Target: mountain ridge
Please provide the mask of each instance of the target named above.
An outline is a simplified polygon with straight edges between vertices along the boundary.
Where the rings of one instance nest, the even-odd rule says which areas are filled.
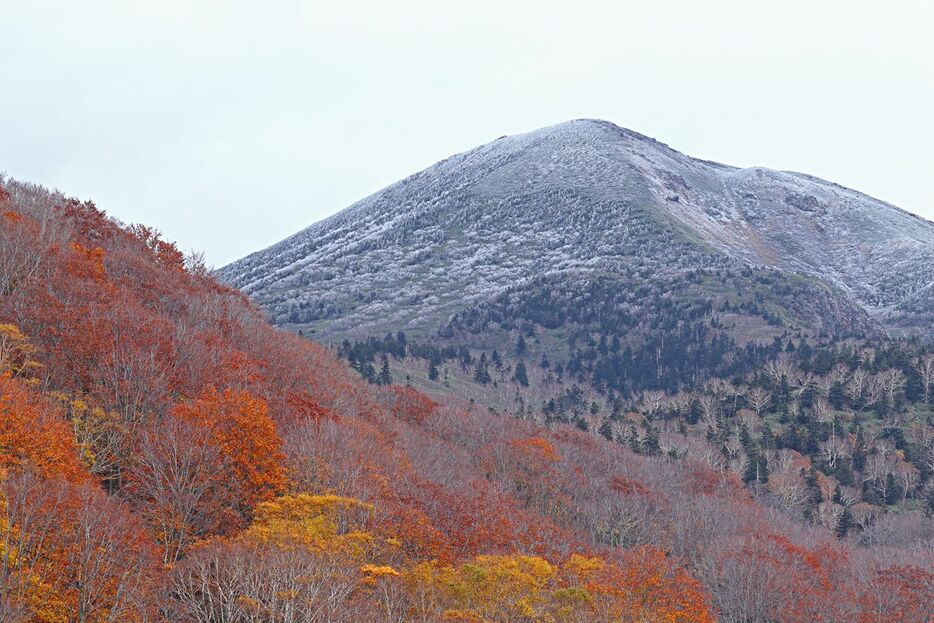
[[[657,140],[602,120],[574,120],[519,135],[504,137],[450,157],[383,189],[267,248],[218,270],[222,279],[253,296],[277,324],[337,333],[366,328],[387,306],[376,305],[371,314],[364,309],[374,301],[384,303],[404,292],[410,301],[427,299],[439,291],[456,302],[439,300],[437,306],[408,304],[412,316],[450,317],[461,308],[515,284],[555,271],[620,269],[643,252],[619,241],[643,234],[665,245],[678,245],[684,263],[720,264],[734,262],[779,270],[821,280],[858,302],[874,319],[890,326],[919,324],[914,316],[897,308],[934,282],[934,223],[866,195],[807,174],[756,167],[743,168],[691,158]],[[437,269],[469,261],[477,270],[455,279]],[[400,278],[385,288],[377,276],[391,268]],[[514,265],[508,274],[488,269],[497,258]],[[525,242],[533,248],[531,259],[515,250]],[[374,266],[347,258],[373,256]],[[320,295],[306,291],[312,283],[322,289]],[[351,297],[340,294],[340,287],[356,291]]]

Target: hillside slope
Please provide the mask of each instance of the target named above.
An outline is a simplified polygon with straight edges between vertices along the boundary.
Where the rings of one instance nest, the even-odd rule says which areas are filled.
[[[860,540],[839,541],[825,525],[808,525],[764,499],[757,501],[731,470],[719,467],[717,446],[673,430],[668,436],[696,449],[688,454],[644,457],[628,448],[560,424],[549,429],[528,421],[499,417],[464,403],[439,404],[404,386],[376,387],[363,382],[327,349],[269,326],[244,296],[217,283],[200,264],[144,226],[123,226],[89,204],[0,177],[0,542],[0,621],[18,623],[82,620],[131,622],[254,621],[577,621],[661,620],[683,623],[845,620],[926,623],[934,579],[930,522],[918,510],[865,523]],[[808,460],[788,453],[786,484],[797,468]],[[898,468],[906,463],[889,449],[881,458]],[[910,495],[902,485],[886,490],[888,497]]]

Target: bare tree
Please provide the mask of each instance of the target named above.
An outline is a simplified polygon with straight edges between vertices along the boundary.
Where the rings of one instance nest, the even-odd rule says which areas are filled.
[[[835,469],[840,460],[849,455],[848,447],[846,443],[834,437],[830,438],[820,444],[821,453],[825,461],[831,470]]]
[[[793,470],[787,470],[770,475],[768,483],[769,489],[773,491],[787,508],[798,511],[802,510],[810,495],[806,484],[798,473]]]
[[[669,398],[667,408],[679,416],[684,417],[689,414],[693,401],[693,397],[690,393],[684,392],[679,392]]]
[[[718,421],[720,413],[720,400],[715,396],[708,394],[704,394],[699,397],[698,402],[701,412],[701,418],[705,424],[713,430],[717,430],[719,423]]]
[[[883,511],[878,507],[864,502],[860,502],[853,505],[850,509],[851,516],[854,522],[864,533],[868,533]]]
[[[130,476],[129,494],[140,502],[144,516],[156,532],[163,547],[163,562],[170,564],[175,562],[192,542],[212,527],[221,504],[221,496],[219,479],[226,469],[226,463],[220,452],[207,436],[207,430],[175,417],[168,417],[161,423],[144,432],[136,454],[136,462]]]
[[[862,399],[865,391],[869,376],[867,372],[862,368],[858,368],[850,374],[849,380],[845,388],[845,394],[854,405],[859,403]]]
[[[812,373],[800,373],[792,381],[793,394],[799,398],[808,392],[817,388],[817,379]]]
[[[919,375],[922,385],[925,403],[929,405],[932,395],[932,388],[934,388],[934,354],[930,354],[919,358],[916,362],[916,369]]]
[[[893,471],[896,479],[903,491],[903,503],[906,501],[909,494],[913,493],[920,481],[920,471],[909,463],[900,460],[895,466]]]
[[[663,391],[654,390],[650,390],[643,393],[641,399],[641,412],[650,419],[654,419],[664,404],[666,396]]]
[[[334,623],[367,620],[348,608],[350,595],[362,579],[356,569],[339,564],[300,548],[280,548],[275,546],[256,548],[244,543],[223,544],[219,543],[201,550],[179,565],[172,577],[172,620],[211,621],[274,621],[278,623]]]
[[[885,385],[882,377],[883,373],[879,373],[868,377],[864,392],[864,408],[872,407],[880,402],[885,397]]]
[[[790,470],[794,465],[800,459],[800,455],[796,452],[787,448],[783,448],[778,451],[775,459],[773,461],[779,470],[784,471]]]
[[[835,382],[831,375],[826,375],[822,376],[817,376],[815,383],[816,388],[819,395],[825,398],[829,396],[831,389]]]
[[[868,457],[864,471],[863,482],[870,483],[884,500],[889,494],[889,481],[888,476],[893,473],[895,466],[895,460],[893,456],[889,456],[881,452],[877,452],[872,454]]]
[[[786,355],[782,355],[777,358],[766,363],[764,370],[773,383],[780,383],[782,379],[789,380],[794,374],[794,366]]]
[[[880,383],[885,396],[886,403],[889,408],[894,420],[894,424],[898,425],[900,418],[896,407],[899,395],[905,386],[906,380],[904,373],[900,369],[893,368],[880,373]]]
[[[845,383],[849,376],[850,372],[848,367],[844,364],[838,362],[832,369],[828,375],[828,378],[834,383]]]
[[[823,526],[832,531],[836,531],[844,512],[844,508],[842,505],[830,502],[823,502],[818,505],[816,517],[818,523]]]
[[[928,470],[934,471],[934,427],[922,423],[913,426],[908,429],[908,435],[911,442],[920,448],[922,459]]]
[[[824,398],[821,397],[814,401],[812,408],[813,415],[817,421],[825,424],[830,423],[832,428],[832,433],[831,438],[836,439],[835,428],[835,422],[836,420],[833,408]]]
[[[849,507],[859,503],[861,499],[861,492],[854,487],[842,486],[839,487],[840,495],[840,499],[844,506]]]
[[[133,619],[141,604],[134,599],[137,594],[149,588],[151,563],[141,528],[130,514],[94,485],[81,485],[77,493],[77,514],[73,536],[75,542],[69,548],[70,586],[75,596],[75,623],[86,623],[101,621],[120,621]]]
[[[772,393],[764,388],[757,386],[748,392],[747,397],[749,404],[756,413],[757,415],[761,416],[763,411],[767,410],[771,406],[772,400]]]

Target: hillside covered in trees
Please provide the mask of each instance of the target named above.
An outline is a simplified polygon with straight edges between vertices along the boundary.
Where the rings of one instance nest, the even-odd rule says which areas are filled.
[[[559,316],[568,337],[564,343],[549,338],[548,326],[531,321],[513,324],[511,332],[485,325],[493,345],[473,350],[455,340],[411,340],[402,332],[368,340],[344,341],[338,351],[362,377],[378,385],[402,380],[436,397],[458,395],[494,412],[547,425],[566,424],[630,447],[633,452],[679,458],[690,456],[735,473],[761,498],[809,521],[822,523],[839,534],[866,539],[881,516],[913,524],[906,539],[931,539],[933,524],[920,518],[934,515],[934,345],[919,338],[852,337],[843,339],[778,329],[769,342],[738,344],[724,327],[729,322],[710,317],[713,307],[673,306],[667,314],[646,315],[623,331],[601,311],[600,299],[577,298],[582,307],[571,312],[548,296],[540,306],[540,323]],[[602,316],[601,323],[566,321],[572,317]],[[632,333],[639,334],[641,344],[632,342]]]
[[[624,382],[592,412],[575,412],[584,390],[554,407],[551,422],[490,410],[464,399],[436,400],[403,383],[370,384],[325,347],[271,326],[245,296],[216,282],[196,257],[186,257],[149,227],[121,225],[93,207],[31,185],[3,179],[0,188],[0,621],[15,623],[134,621],[218,622],[431,621],[507,622],[660,621],[928,623],[934,589],[931,525],[920,500],[931,471],[922,455],[931,444],[922,414],[930,394],[915,346],[882,345],[789,354],[763,352],[758,367],[688,392],[639,391]],[[552,367],[533,364],[534,336],[528,336],[524,354],[471,369],[481,387],[513,376],[521,387],[520,361],[534,384]],[[892,504],[904,510],[868,521],[853,533],[818,517],[850,514],[854,525],[863,520],[846,502],[854,495],[873,496],[866,505]],[[697,449],[682,427],[705,427],[707,437]],[[611,360],[616,347],[596,338],[593,351]],[[769,488],[781,503],[743,485],[745,481]],[[896,425],[880,429],[854,426],[872,420]],[[589,353],[592,345],[578,337],[578,350]],[[816,443],[824,462],[812,460]]]

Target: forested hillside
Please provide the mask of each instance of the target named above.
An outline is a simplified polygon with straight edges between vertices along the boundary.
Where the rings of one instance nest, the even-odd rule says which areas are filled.
[[[566,424],[630,447],[634,452],[677,459],[689,456],[734,473],[765,503],[777,504],[792,515],[827,526],[841,537],[870,539],[875,522],[887,515],[901,520],[934,514],[934,345],[921,339],[819,337],[774,326],[772,334],[760,329],[760,340],[739,344],[730,334],[731,314],[711,305],[675,304],[628,317],[615,311],[618,291],[588,285],[572,305],[543,290],[531,308],[516,307],[514,298],[474,319],[477,348],[467,348],[456,333],[431,340],[411,340],[402,332],[368,340],[344,341],[338,352],[365,378],[378,385],[402,380],[436,397],[458,395],[494,412],[547,425]],[[929,519],[906,531],[913,537],[930,539],[933,527]],[[559,342],[548,331],[561,326],[565,339]],[[449,326],[465,322],[456,316]]]
[[[436,621],[503,622],[661,621],[929,623],[934,592],[931,521],[920,504],[920,483],[930,481],[914,452],[930,447],[921,413],[931,392],[921,373],[906,380],[884,376],[917,360],[882,347],[837,352],[818,366],[813,356],[764,357],[741,398],[727,386],[709,386],[689,396],[640,393],[639,419],[622,410],[603,435],[581,430],[586,417],[557,417],[549,426],[452,399],[439,402],[404,384],[369,384],[327,348],[270,326],[245,296],[217,283],[196,257],[186,257],[149,227],[121,225],[92,206],[27,184],[0,178],[0,618],[4,623],[138,621],[212,622]],[[825,413],[818,429],[805,431],[769,469],[768,482],[801,476],[813,508],[819,488],[833,514],[853,487],[838,470],[839,495],[812,473],[806,445],[826,434],[841,444],[855,443],[849,420],[900,418],[907,400],[920,437],[862,439],[865,467],[854,469],[855,450],[837,457],[854,478],[872,461],[909,465],[918,472],[911,483],[895,467],[869,490],[903,509],[861,526],[858,538],[769,502],[742,482],[767,479],[749,467],[770,450],[766,432],[784,417]],[[679,431],[680,425],[708,427],[713,454],[675,447],[696,438]],[[646,429],[637,443],[628,439],[627,422]],[[750,403],[758,387],[769,396]],[[734,455],[715,456],[721,445]],[[862,390],[851,389],[861,373]]]

